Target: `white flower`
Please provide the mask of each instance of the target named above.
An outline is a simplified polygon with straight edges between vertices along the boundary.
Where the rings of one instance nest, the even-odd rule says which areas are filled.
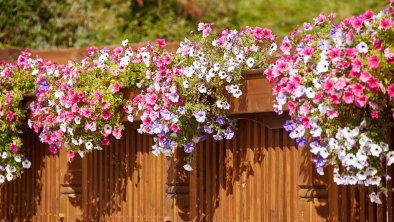
[[[206,93],[207,92],[207,88],[203,85],[201,85],[200,87],[199,85],[198,91],[201,93]]]
[[[381,199],[380,201],[379,195],[378,195],[374,192],[370,194],[369,195],[370,199],[372,203],[382,204]]]
[[[347,154],[344,159],[344,164],[348,166],[355,166],[357,162],[357,160],[354,154],[350,153],[351,154]]]
[[[357,49],[360,53],[367,53],[368,51],[368,45],[364,42],[359,43],[356,47]]]
[[[236,98],[238,98],[243,94],[241,90],[237,90],[233,92],[233,96]]]
[[[373,144],[370,149],[371,154],[374,156],[379,157],[380,153],[382,152],[382,148],[378,145],[377,144]]]
[[[226,78],[226,82],[230,83],[232,81],[232,77],[231,76],[227,76]]]
[[[356,183],[358,182],[356,177],[352,176],[348,176],[350,177],[347,177],[347,184],[352,185],[358,184]]]
[[[30,168],[31,166],[31,162],[29,160],[25,159],[22,163],[22,167],[26,169]]]
[[[185,89],[189,88],[189,84],[187,80],[184,80],[183,85],[183,86]]]
[[[80,124],[81,120],[82,119],[78,116],[77,115],[74,119],[74,121],[76,124]]]
[[[32,71],[32,75],[34,76],[38,74],[39,72],[39,70],[35,69]]]
[[[323,60],[319,62],[316,67],[317,73],[324,73],[328,71],[329,66],[329,62],[325,60]]]
[[[150,63],[151,55],[148,53],[150,52],[144,52],[140,54],[142,55],[141,56],[146,66],[147,67],[151,66],[150,65]]]
[[[360,149],[359,149],[356,154],[357,160],[360,162],[366,162],[368,157],[367,156],[364,151],[363,151]]]
[[[270,46],[269,51],[270,56],[272,53],[273,51],[274,53],[277,49],[277,45],[274,41]]]
[[[241,63],[243,61],[244,57],[242,54],[239,54],[239,56],[238,54],[236,58],[237,62]]]
[[[302,97],[300,96],[304,95],[305,91],[305,87],[303,85],[299,85],[294,92],[293,95],[297,98]]]
[[[389,151],[391,152],[388,152],[386,156],[387,160],[387,166],[389,166],[393,164],[394,162],[394,151]]]
[[[93,144],[89,141],[90,142],[85,143],[85,147],[87,150],[91,150],[93,148]]]
[[[222,71],[221,70],[218,74],[220,78],[221,79],[225,79],[227,76],[226,72]]]
[[[374,176],[368,179],[368,184],[373,185],[379,185],[381,181],[381,177],[377,176]]]
[[[104,133],[109,134],[111,134],[112,130],[112,126],[108,124],[107,123],[104,127]]]
[[[7,181],[11,181],[14,177],[13,174],[9,173],[8,172],[6,176],[7,180]]]
[[[305,93],[307,97],[307,98],[312,99],[314,98],[316,94],[314,90],[310,87],[309,87],[305,89]]]
[[[318,78],[314,78],[313,81],[314,88],[319,89],[321,88],[321,85]]]
[[[321,114],[326,114],[329,108],[328,106],[322,103],[318,105],[318,109]]]
[[[72,136],[74,135],[73,132],[73,128],[69,127],[67,129],[68,133]]]
[[[5,181],[5,177],[2,175],[0,175],[0,184],[3,184]]]
[[[62,123],[60,126],[60,130],[65,133],[67,130],[67,123]]]
[[[79,149],[78,153],[82,159],[84,156],[84,151],[80,150]]]
[[[365,172],[363,171],[359,171],[357,174],[357,179],[361,181],[366,180],[367,177]]]
[[[220,69],[220,64],[219,63],[215,63],[214,66],[213,70],[216,72],[217,71]]]
[[[19,155],[18,155],[14,156],[14,158],[15,162],[20,163],[21,161],[21,156]]]
[[[369,176],[374,176],[377,172],[376,168],[371,167],[367,167],[365,171],[366,175]]]
[[[228,67],[227,70],[228,72],[232,73],[234,71],[235,67],[235,66],[232,65]]]
[[[255,63],[254,59],[251,57],[249,58],[248,58],[246,63],[247,63],[248,68],[253,68]]]
[[[124,57],[122,57],[120,61],[120,65],[125,67],[126,66],[130,63],[130,58],[126,56]]]
[[[129,41],[130,40],[127,39],[123,40],[121,44],[123,47],[127,47],[129,42]]]
[[[189,172],[193,170],[189,163],[187,165],[186,163],[183,167],[186,171],[190,171]]]
[[[321,135],[322,131],[321,127],[317,126],[319,127],[316,127],[312,128],[310,132],[313,138],[314,137],[319,137]]]
[[[1,159],[6,159],[8,156],[9,155],[5,152],[3,152],[1,156],[3,158]]]
[[[106,61],[107,61],[108,57],[109,57],[108,53],[104,53],[100,55],[99,60],[103,62]]]

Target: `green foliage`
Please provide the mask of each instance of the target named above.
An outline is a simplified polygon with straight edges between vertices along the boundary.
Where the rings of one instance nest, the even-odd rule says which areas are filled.
[[[295,27],[324,11],[325,13],[337,12],[339,19],[359,14],[368,9],[379,11],[387,5],[389,1],[363,0],[349,0],[345,1],[335,0],[251,0],[244,1],[230,0],[96,0],[62,0],[58,1],[26,0],[0,0],[0,47],[18,47],[39,48],[74,47],[94,45],[112,45],[119,44],[121,40],[127,38],[132,42],[141,42],[152,41],[157,38],[165,38],[169,41],[180,41],[194,29],[199,21],[208,22],[213,22],[221,28],[238,28],[246,26],[258,26],[271,28],[279,37],[285,35]]]

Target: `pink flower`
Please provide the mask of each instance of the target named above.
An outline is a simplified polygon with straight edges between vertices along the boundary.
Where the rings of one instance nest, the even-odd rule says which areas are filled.
[[[72,150],[68,150],[67,155],[69,159],[69,161],[72,161],[74,159],[75,155],[75,154]]]
[[[106,146],[110,145],[110,140],[107,138],[106,138],[101,141],[101,145]]]
[[[379,64],[380,61],[378,56],[374,55],[373,55],[369,57],[368,62],[369,67],[374,69],[378,68]]]
[[[323,93],[320,91],[318,91],[313,99],[313,103],[317,104],[321,102],[323,98]]]
[[[307,31],[311,30],[312,28],[310,23],[304,23],[303,26],[304,30]]]
[[[379,86],[379,79],[371,75],[367,82],[367,86],[371,89],[375,91],[375,93],[377,93]]]
[[[338,117],[338,112],[334,109],[330,109],[329,111],[328,109],[327,115],[330,119],[334,119],[334,118]]]
[[[371,117],[375,119],[378,119],[379,117],[379,115],[377,111],[372,111],[371,113]]]
[[[367,97],[365,96],[361,96],[357,98],[355,102],[355,105],[360,108],[366,107],[365,106],[367,102]]]
[[[308,102],[304,102],[300,107],[299,110],[299,114],[305,116],[309,114],[310,110],[310,106]]]
[[[288,55],[290,54],[291,46],[291,42],[289,41],[283,41],[281,46],[280,47],[280,48],[282,51],[284,55]]]
[[[325,82],[324,86],[323,90],[324,88],[325,93],[329,94],[331,91],[334,85],[332,81],[330,80],[329,80]]]
[[[172,131],[176,133],[180,130],[180,128],[178,124],[174,123],[173,123],[170,128],[171,128]]]
[[[309,58],[313,56],[314,50],[312,47],[305,47],[303,51],[302,52],[302,53],[304,56]]]
[[[96,123],[94,122],[90,123],[87,121],[86,120],[84,128],[87,132],[89,130],[93,132],[96,131]]]
[[[336,48],[332,48],[330,49],[329,50],[328,55],[331,59],[332,60],[334,61],[341,56],[341,50]]]
[[[119,82],[115,82],[113,87],[112,92],[113,93],[119,92],[120,86]]]
[[[302,119],[302,124],[304,127],[309,129],[311,127],[309,119],[307,116],[304,116]]]
[[[373,47],[374,49],[379,51],[382,50],[382,41],[378,40],[380,39],[375,39],[374,44],[373,42]]]
[[[102,118],[106,120],[108,120],[111,116],[112,115],[110,111],[111,110],[103,110],[102,114],[101,115]]]
[[[392,27],[392,23],[391,19],[382,19],[380,22],[379,29],[387,30],[391,28]]]
[[[164,48],[166,46],[166,42],[165,39],[160,39],[160,38],[156,40],[156,44],[161,48]]]
[[[157,99],[157,95],[155,94],[149,94],[145,96],[146,104],[153,106],[155,105]]]
[[[362,73],[361,71],[360,80],[365,83],[370,79],[371,75],[369,72],[365,71],[363,71]]]
[[[117,139],[120,139],[122,135],[121,136],[121,132],[119,128],[114,128],[113,133],[112,131],[112,135]]]
[[[14,113],[13,112],[9,110],[8,113],[7,117],[9,121],[13,121],[14,119]]]
[[[329,100],[334,104],[340,104],[339,96],[335,94],[333,94],[329,96]]]
[[[362,28],[363,22],[364,22],[362,18],[358,16],[354,16],[351,18],[351,22],[354,29],[358,31]]]
[[[326,18],[326,17],[322,12],[318,17],[314,18],[314,23],[315,21],[314,25],[316,26],[321,24],[325,22]]]
[[[353,93],[349,91],[345,91],[343,94],[343,100],[344,100],[346,104],[350,104],[353,103],[354,99],[354,97]]]
[[[90,108],[81,108],[80,110],[80,114],[85,117],[90,117],[92,114],[92,112]]]
[[[352,91],[354,95],[359,96],[363,93],[363,86],[359,83],[355,83],[352,88]]]
[[[370,20],[373,18],[374,12],[369,10],[367,11],[363,14],[364,19],[369,21]]]
[[[390,95],[390,99],[394,98],[394,83],[390,85],[387,90],[388,92],[389,97]]]
[[[18,146],[17,148],[16,144],[12,143],[10,146],[10,150],[14,153],[16,153],[18,150]]]
[[[100,101],[102,97],[100,91],[98,90],[96,90],[94,94],[95,99],[99,101]]]
[[[291,101],[288,101],[287,105],[289,110],[289,114],[292,115],[293,115],[296,109],[296,104]]]
[[[108,109],[110,107],[110,103],[108,102],[104,102],[101,104],[101,108],[104,109]]]

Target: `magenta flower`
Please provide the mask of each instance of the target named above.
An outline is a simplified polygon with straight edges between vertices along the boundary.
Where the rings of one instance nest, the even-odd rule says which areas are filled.
[[[392,27],[392,23],[391,19],[382,19],[380,22],[379,30],[380,29],[387,30],[391,28]]]
[[[388,95],[389,95],[391,100],[392,99],[394,98],[394,83],[390,85],[387,90],[388,91]]]
[[[111,110],[106,109],[108,110],[103,110],[102,114],[101,115],[102,118],[106,120],[108,120],[111,116],[112,115],[110,111]]]
[[[16,153],[18,150],[18,146],[17,148],[16,144],[12,143],[10,146],[10,150],[14,153]]]
[[[354,99],[354,97],[353,93],[349,91],[345,91],[343,94],[343,99],[346,104],[350,104],[353,103]]]
[[[115,82],[112,90],[112,93],[119,92],[120,86],[119,82]]]
[[[368,62],[369,67],[374,69],[378,68],[380,61],[378,56],[374,55],[373,55],[369,57]]]
[[[7,117],[9,121],[13,121],[14,119],[14,113],[13,112],[9,110],[8,113]]]

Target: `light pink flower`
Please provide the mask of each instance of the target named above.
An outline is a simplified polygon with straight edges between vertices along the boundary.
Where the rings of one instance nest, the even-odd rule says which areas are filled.
[[[87,120],[85,123],[84,129],[87,131],[89,130],[93,132],[96,131],[96,123],[94,122],[89,123]]]
[[[329,111],[328,109],[327,115],[330,119],[334,119],[334,118],[338,117],[338,112],[334,109],[330,109]]]
[[[119,82],[115,82],[113,87],[112,92],[113,93],[119,92],[120,86]]]
[[[300,107],[299,110],[299,114],[305,116],[309,114],[310,110],[310,106],[308,102],[304,102]]]
[[[112,131],[112,135],[117,139],[120,139],[122,135],[121,136],[121,132],[119,128],[114,128],[113,133]]]
[[[366,107],[365,106],[367,102],[367,97],[363,95],[363,96],[358,97],[355,102],[355,105],[360,108]]]
[[[345,91],[343,94],[343,99],[346,104],[350,104],[353,103],[354,99],[354,97],[353,93],[349,91]]]
[[[280,48],[282,51],[284,55],[288,55],[290,54],[291,46],[292,48],[291,43],[290,41],[283,41],[281,46],[280,47]]]

